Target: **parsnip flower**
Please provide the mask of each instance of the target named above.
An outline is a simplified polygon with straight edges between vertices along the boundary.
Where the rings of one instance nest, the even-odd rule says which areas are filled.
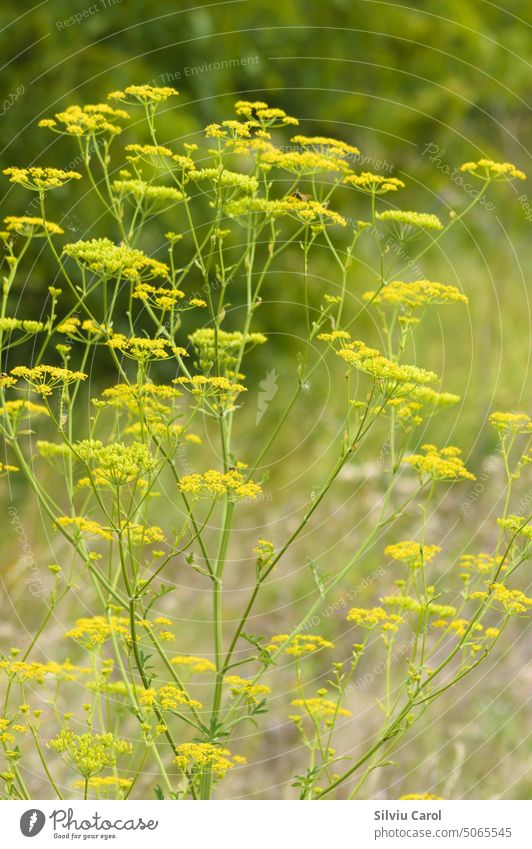
[[[119,101],[133,105],[137,104],[154,106],[158,104],[163,103],[171,97],[180,94],[177,90],[171,87],[159,87],[145,84],[143,85],[132,85],[128,86],[123,90],[117,90],[108,94],[108,99],[112,101]]]
[[[514,179],[525,180],[527,176],[510,162],[499,163],[489,159],[483,158],[475,162],[466,162],[460,166],[460,171],[469,173],[484,181],[491,182]]]
[[[27,216],[7,216],[3,219],[9,232],[15,232],[21,235],[31,237],[46,237],[47,234],[52,235],[60,235],[65,232],[60,226],[50,221],[46,221],[39,217]]]
[[[156,277],[167,277],[169,272],[167,265],[151,258],[141,251],[121,244],[117,245],[107,238],[101,238],[67,244],[63,249],[64,254],[73,258],[77,263],[105,279],[123,277],[129,280],[147,280]]]
[[[47,365],[40,365],[34,367],[18,366],[11,370],[11,374],[17,377],[24,379],[32,388],[35,392],[43,397],[49,396],[57,386],[63,387],[69,384],[83,381],[87,378],[87,374],[79,371],[72,371],[67,368]]]
[[[61,187],[71,180],[77,180],[81,179],[81,174],[72,170],[64,170],[51,167],[31,167],[27,168],[9,167],[2,172],[9,177],[11,182],[21,185],[30,190],[40,192],[45,192],[52,189]]]
[[[369,194],[380,195],[406,187],[404,182],[397,178],[374,174],[370,172],[363,172],[360,174],[350,174],[344,178],[343,183],[352,186],[360,191]]]
[[[223,778],[229,769],[233,768],[235,764],[239,762],[235,757],[231,758],[231,753],[226,749],[211,743],[196,743],[192,742],[182,744],[176,747],[176,752],[175,763],[184,771],[189,769],[193,771],[212,773],[218,778]]]
[[[428,213],[421,213],[413,211],[399,210],[387,210],[376,214],[377,221],[387,221],[410,227],[414,227],[429,230],[443,230],[443,224],[436,215]]]
[[[182,666],[194,673],[199,673],[214,672],[216,668],[213,662],[206,658],[188,655],[185,656],[177,655],[171,658],[170,662],[174,665]]]
[[[93,137],[107,134],[111,137],[120,133],[123,128],[114,121],[129,119],[128,113],[120,109],[114,109],[107,104],[101,103],[99,104],[89,104],[84,106],[74,105],[61,112],[55,114],[54,119],[44,119],[39,122],[39,127],[48,128],[59,134],[72,135],[80,137]]]
[[[69,730],[63,729],[58,735],[48,742],[48,747],[62,756],[65,762],[85,778],[89,778],[97,774],[105,767],[114,766],[119,755],[129,754],[132,750],[132,745],[109,732],[101,734],[89,732],[79,735]]]
[[[271,654],[275,653],[286,643],[282,651],[282,653],[296,657],[300,657],[308,654],[312,654],[323,649],[334,648],[334,643],[318,635],[299,633],[293,635],[283,634],[276,635],[270,638],[270,643],[266,646],[266,650]]]
[[[402,462],[411,466],[418,472],[421,477],[426,476],[434,480],[440,480],[455,481],[464,479],[469,480],[476,480],[475,476],[467,470],[460,457],[461,451],[457,447],[451,446],[438,450],[433,444],[426,444],[420,447],[424,453],[411,455],[404,458]]]
[[[468,297],[453,286],[425,280],[411,282],[393,281],[387,284],[379,291],[369,291],[364,293],[363,298],[375,305],[386,304],[414,310],[423,308],[428,305],[435,304],[442,304],[455,302],[468,303]]]
[[[387,546],[384,550],[385,555],[396,561],[404,562],[411,568],[415,569],[419,568],[425,563],[430,563],[434,559],[435,555],[441,551],[441,547],[434,545],[423,545],[417,542],[407,540]]]
[[[217,498],[226,498],[237,501],[244,499],[254,500],[260,495],[262,491],[259,485],[251,481],[247,481],[240,471],[234,469],[224,473],[214,470],[210,470],[202,474],[188,474],[181,477],[178,486],[183,493],[198,496]]]

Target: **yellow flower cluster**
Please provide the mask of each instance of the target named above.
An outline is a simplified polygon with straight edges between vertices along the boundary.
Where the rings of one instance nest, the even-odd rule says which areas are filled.
[[[99,773],[104,767],[114,766],[119,755],[129,754],[132,750],[132,745],[109,732],[101,734],[88,732],[79,735],[67,729],[62,729],[59,734],[48,742],[48,747],[62,756],[65,761],[81,775],[87,779]]]
[[[393,281],[384,286],[379,292],[371,291],[365,292],[363,296],[364,300],[370,301],[374,304],[389,304],[394,306],[398,305],[413,309],[420,309],[431,304],[441,304],[451,302],[457,302],[468,303],[468,298],[456,288],[456,287],[426,280],[409,282]]]
[[[507,432],[523,434],[532,432],[532,419],[527,415],[523,413],[495,412],[488,417],[490,422],[500,433]]]
[[[123,277],[129,280],[144,280],[156,277],[168,277],[169,270],[166,264],[150,258],[140,250],[123,245],[116,245],[107,237],[85,241],[81,240],[77,242],[65,245],[63,249],[64,254],[73,258],[79,264],[103,278],[118,278]]]
[[[112,186],[113,192],[120,196],[126,196],[131,195],[134,199],[136,203],[144,207],[146,212],[150,212],[159,205],[170,205],[179,202],[185,198],[184,194],[178,189],[174,187],[154,185],[146,182],[140,179],[127,179],[125,180],[114,180]]]
[[[408,394],[417,386],[435,381],[438,377],[435,373],[413,365],[396,363],[383,355],[376,349],[369,348],[363,341],[352,341],[335,353],[350,365],[367,374],[379,381],[384,381],[384,394],[390,395],[399,393]],[[317,338],[323,338],[330,334],[322,334]]]
[[[501,583],[494,583],[490,587],[494,600],[500,602],[508,614],[513,614],[526,613],[532,605],[532,598],[528,597],[522,592],[518,590],[510,590]]]
[[[49,396],[57,386],[65,386],[71,383],[83,381],[88,377],[85,373],[78,371],[72,371],[67,368],[47,365],[40,365],[34,367],[18,366],[11,370],[11,374],[18,378],[26,380],[35,392],[43,397]]]
[[[229,769],[233,768],[235,764],[245,762],[245,759],[231,755],[230,751],[210,743],[199,743],[189,742],[176,747],[176,754],[175,763],[184,771],[190,768],[196,771],[213,773],[217,778],[223,778]]]
[[[193,673],[197,673],[212,672],[216,670],[215,664],[213,662],[206,658],[195,656],[183,656],[177,655],[172,658],[170,662],[175,665],[183,666],[188,669]]]
[[[480,553],[475,555],[467,554],[461,556],[459,564],[462,569],[473,570],[482,573],[495,571],[500,565],[502,561],[502,558],[493,556],[487,553]]]
[[[65,232],[59,225],[45,220],[39,217],[25,216],[8,216],[3,219],[9,232],[15,232],[21,235],[35,237],[44,237],[47,233],[51,235],[60,235]]]
[[[347,621],[352,621],[357,626],[370,630],[376,627],[380,627],[384,631],[397,631],[399,627],[404,621],[401,615],[388,613],[383,607],[374,607],[372,608],[352,608],[347,615]]]
[[[132,85],[128,86],[123,90],[117,90],[108,94],[108,100],[117,101],[133,104],[139,103],[143,105],[153,105],[165,102],[169,97],[179,95],[178,91],[171,87],[158,87],[147,84],[142,85]]]
[[[200,395],[208,397],[213,395],[230,396],[247,391],[246,387],[238,383],[234,383],[226,377],[208,377],[204,375],[197,375],[190,377],[181,377],[173,380],[174,383],[182,386],[190,391],[193,395]]]
[[[378,221],[389,221],[393,223],[420,228],[428,230],[443,230],[443,225],[436,215],[428,213],[420,213],[415,211],[397,210],[386,210],[375,215]]]
[[[129,637],[128,620],[126,617],[111,616],[107,617],[101,616],[96,616],[88,618],[81,618],[76,621],[75,627],[66,633],[65,636],[75,639],[89,649],[93,649],[100,646],[115,635],[126,638]]]
[[[227,170],[220,167],[221,168],[207,168],[199,170],[190,170],[187,174],[187,178],[194,182],[200,183],[204,181],[212,182],[216,186],[223,189],[230,188],[238,189],[246,194],[254,194],[258,188],[258,182],[256,178],[242,173]]]
[[[232,332],[224,331],[220,329],[216,332],[213,328],[200,328],[188,337],[198,358],[198,363],[203,372],[209,372],[217,361],[225,369],[231,369],[237,364],[242,353],[246,350],[266,342],[267,338],[261,333],[249,333],[245,336],[240,332],[236,331]]]
[[[122,334],[113,334],[106,343],[112,348],[119,351],[126,356],[137,361],[146,361],[166,359],[171,355],[166,349],[171,347],[171,342],[167,339],[162,337],[152,338],[140,336],[127,337]],[[187,354],[181,349],[177,349],[181,355]]]
[[[0,331],[8,332],[12,332],[15,330],[21,330],[26,333],[31,334],[42,332],[48,328],[44,323],[36,321],[19,319],[11,317],[0,318]]]
[[[460,171],[470,173],[486,181],[495,181],[498,179],[515,179],[526,180],[526,175],[510,162],[500,163],[484,158],[474,162],[466,162],[460,166]]]
[[[304,148],[309,147],[324,152],[331,151],[336,156],[344,156],[348,157],[358,156],[360,152],[358,148],[340,140],[328,137],[318,136],[312,136],[296,135],[290,140]]]
[[[441,551],[441,547],[434,545],[423,545],[418,542],[410,541],[403,541],[387,546],[384,550],[384,554],[394,560],[407,563],[409,567],[416,569],[420,567],[425,563],[430,563],[434,559],[435,555]]]
[[[151,455],[149,448],[145,444],[137,442],[127,445],[121,442],[112,443],[105,445],[100,440],[86,440],[74,444],[74,453],[85,465],[94,470],[94,475],[97,481],[106,483],[114,487],[119,487],[138,479],[141,474],[152,472],[158,465]]]
[[[156,309],[169,310],[173,309],[177,303],[185,298],[185,294],[182,290],[173,288],[172,289],[163,287],[157,288],[149,283],[139,283],[136,287],[133,293],[133,298],[149,303]]]
[[[250,101],[240,100],[235,103],[235,108],[236,114],[243,116],[247,121],[257,121],[264,127],[273,128],[271,127],[290,125],[298,125],[299,121],[295,118],[287,115],[282,109],[269,107],[267,103],[260,101]]]
[[[290,216],[306,224],[321,226],[328,224],[337,224],[345,227],[347,223],[343,216],[316,200],[302,198],[291,195],[280,199],[272,200],[261,198],[244,198],[228,203],[225,208],[228,216],[237,217],[253,213],[263,214],[267,219],[273,219],[285,216]]]
[[[171,149],[165,146],[149,144],[132,143],[125,146],[125,150],[130,154],[134,155],[127,158],[133,160],[138,156],[149,157],[173,157],[174,155]]]
[[[112,533],[95,521],[78,516],[61,516],[56,519],[56,524],[63,528],[74,527],[80,534],[84,533],[91,535],[99,536],[103,539],[108,540],[112,540]]]
[[[347,709],[339,707],[335,702],[322,696],[307,698],[300,698],[292,700],[291,706],[303,708],[306,714],[314,720],[326,720],[332,717],[338,717],[342,716],[351,717],[352,713]],[[302,720],[302,715],[294,715],[289,718],[298,723]]]
[[[51,167],[31,167],[27,168],[9,167],[2,172],[9,177],[11,182],[21,185],[30,190],[42,192],[61,187],[71,180],[77,180],[81,179],[81,174],[72,170],[64,170]]]
[[[390,607],[396,607],[406,612],[410,612],[416,614],[426,612],[434,616],[438,616],[443,619],[449,618],[455,615],[456,611],[455,606],[436,604],[430,600],[421,602],[412,597],[399,594],[381,597],[380,601]]]
[[[78,136],[97,136],[108,133],[112,136],[120,133],[122,128],[113,121],[117,120],[126,120],[130,117],[124,110],[114,109],[107,104],[102,103],[98,104],[89,104],[84,106],[74,105],[56,114],[54,119],[42,119],[37,126],[51,129],[57,133]]]
[[[344,178],[343,183],[354,187],[369,194],[381,195],[391,191],[396,191],[400,188],[404,188],[404,182],[397,178],[374,174],[370,172],[363,172],[359,175],[351,174]]]
[[[98,794],[114,793],[129,790],[133,782],[132,779],[123,778],[118,776],[110,775],[112,776],[94,776],[88,779],[88,788],[94,791]],[[85,780],[78,780],[73,783],[74,789],[83,789],[85,786]]]
[[[165,685],[157,690],[153,688],[147,689],[142,693],[139,700],[142,705],[149,707],[153,707],[158,706],[164,710],[177,710],[181,707],[187,707],[197,709],[203,707],[199,701],[191,699],[189,695],[183,690],[172,685]]]
[[[530,520],[524,517],[511,514],[504,519],[497,519],[498,523],[500,526],[514,535],[519,535],[524,537],[525,539],[532,540],[532,525],[530,524]]]
[[[329,153],[323,153],[312,150],[295,151],[293,150],[285,151],[268,144],[261,154],[261,162],[269,166],[274,166],[301,177],[329,173],[344,173],[348,171],[349,167],[345,160]]]
[[[271,688],[266,685],[256,684],[237,675],[231,675],[224,678],[225,683],[229,685],[231,692],[234,696],[244,696],[249,703],[256,704],[259,700],[259,698],[271,693]]]
[[[11,744],[15,742],[15,735],[18,733],[27,733],[28,727],[14,722],[6,718],[0,717],[0,744]]]
[[[314,653],[323,649],[334,648],[334,643],[318,635],[298,633],[292,635],[282,634],[271,637],[271,642],[264,648],[271,654],[278,651],[282,645],[287,644],[283,649],[283,653],[291,656],[298,657]]]
[[[467,470],[460,456],[461,452],[459,448],[452,446],[440,449],[431,444],[421,445],[422,454],[416,454],[405,457],[402,462],[412,466],[422,476],[426,475],[434,480],[445,480],[454,481],[463,479],[476,480],[475,476]]]
[[[67,661],[61,664],[54,661],[50,661],[43,663],[35,661],[29,662],[13,660],[4,660],[0,662],[0,669],[4,671],[7,676],[15,678],[20,681],[33,680],[41,682],[48,676],[52,676],[68,680],[76,680],[79,674],[82,674],[89,670],[76,666]]]
[[[179,482],[179,488],[184,493],[199,496],[205,496],[215,498],[222,498],[226,497],[231,500],[248,499],[255,499],[262,491],[260,485],[246,479],[238,469],[233,469],[225,473],[214,470],[209,470],[203,474],[195,473],[182,476]]]

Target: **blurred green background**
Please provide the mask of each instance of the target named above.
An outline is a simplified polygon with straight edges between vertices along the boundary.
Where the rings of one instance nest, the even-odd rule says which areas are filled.
[[[447,173],[462,162],[486,155],[530,171],[531,7],[527,0],[509,0],[503,8],[481,0],[422,0],[413,9],[409,2],[258,0],[195,4],[193,9],[162,1],[152,7],[141,0],[54,0],[23,9],[16,0],[3,0],[0,10],[3,53],[0,164],[67,164],[76,154],[72,144],[35,128],[36,122],[73,103],[98,102],[111,90],[142,82],[175,86],[182,95],[161,117],[163,142],[192,141],[207,123],[228,117],[235,99],[259,97],[301,118],[301,133],[337,136],[359,147],[368,160],[359,167],[395,174],[409,184],[397,202],[403,208],[435,212],[444,219],[450,210],[461,211],[469,200]],[[482,477],[496,444],[485,420],[492,408],[526,409],[530,396],[530,260],[532,189],[522,183],[493,187],[491,211],[481,208],[436,249],[423,267],[428,277],[462,287],[470,299],[469,307],[438,311],[419,331],[420,364],[444,374],[444,390],[460,393],[465,401],[431,424],[430,438],[459,443],[483,485],[468,512],[461,510],[470,490],[446,498],[432,532],[446,538],[452,555],[474,534],[489,548],[495,523],[484,520],[501,493],[500,468]],[[388,796],[434,787],[444,794],[473,798],[505,795],[509,798],[531,797],[522,740],[523,709],[530,683],[523,672],[527,647],[522,639],[485,669],[476,688],[469,683],[417,732],[413,745],[398,754],[402,769],[389,775]],[[278,613],[265,629],[291,627],[297,617],[289,602],[312,592],[303,564],[318,543],[340,562],[349,555],[357,515],[370,516],[380,491],[372,476],[380,471],[369,460],[340,482],[329,511],[297,551],[270,588],[267,604]],[[320,372],[317,389],[324,402],[316,412],[312,394],[303,398],[272,457],[273,486],[284,492],[286,513],[302,508],[319,474],[313,463],[324,466],[325,448],[338,426],[334,401],[327,407],[332,375]],[[262,752],[275,784],[288,749],[298,746],[286,725],[267,735]],[[29,312],[39,312],[52,267],[43,254],[28,275],[22,293]],[[296,247],[264,291],[266,300],[276,301],[276,286],[286,302],[301,265]],[[6,574],[9,596],[20,610],[25,602],[18,588],[18,540],[8,543]],[[84,238],[86,227],[100,212],[89,195],[79,216],[72,203],[70,238]],[[19,511],[39,557],[47,546],[29,499]],[[278,393],[267,413],[273,418],[289,397],[296,375],[273,361],[281,376]],[[275,527],[282,539],[293,518],[282,515],[276,502],[264,504],[262,520]],[[3,215],[23,212],[28,196],[4,182]],[[266,345],[249,361],[250,382],[263,379],[273,363]],[[279,326],[279,304],[272,303],[260,313],[260,328],[273,333]],[[372,727],[370,693],[357,693],[362,712],[361,737]],[[351,279],[354,300],[373,284],[361,265]],[[379,548],[360,566],[360,577],[367,575],[382,562]],[[69,188],[52,202],[58,211],[77,197]],[[319,275],[333,277],[328,268],[317,265],[313,295],[320,302]],[[240,436],[250,451],[258,433],[250,426]],[[228,793],[245,795],[246,783],[236,779]],[[297,338],[300,313],[290,314],[290,331]],[[298,344],[275,339],[276,354]],[[368,320],[358,328],[363,338],[371,326]],[[367,794],[380,792],[377,779]],[[372,600],[373,587],[361,603]]]

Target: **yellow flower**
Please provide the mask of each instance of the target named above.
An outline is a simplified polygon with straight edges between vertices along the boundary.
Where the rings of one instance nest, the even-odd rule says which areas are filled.
[[[484,158],[474,162],[466,162],[460,166],[460,171],[470,173],[485,181],[494,181],[502,179],[516,179],[525,180],[526,176],[523,172],[519,170],[511,162],[499,163],[489,159]]]
[[[352,608],[347,615],[347,621],[353,621],[357,626],[371,630],[376,627],[380,627],[385,631],[397,631],[399,627],[404,621],[403,617],[397,614],[390,614],[381,607],[374,607],[372,608]]]
[[[330,648],[334,648],[334,643],[325,639],[319,635],[297,633],[293,635],[283,634],[276,635],[270,638],[271,640],[270,644],[265,647],[270,654],[275,653],[279,650],[282,645],[287,644],[282,650],[284,654],[298,657],[325,649]]]
[[[298,125],[299,121],[295,118],[287,115],[282,109],[269,107],[268,104],[261,101],[250,101],[240,100],[235,103],[235,108],[236,114],[244,116],[248,121],[253,120],[257,121],[265,128],[269,128],[287,125]]]
[[[39,122],[39,126],[51,129],[55,132],[61,134],[90,137],[105,134],[113,136],[121,132],[121,127],[113,121],[128,119],[129,115],[124,110],[114,109],[107,104],[89,104],[82,107],[78,105],[71,106],[62,112],[56,113],[54,119],[44,119]]]
[[[60,226],[52,222],[46,221],[40,217],[22,216],[7,216],[4,220],[8,231],[17,233],[26,236],[37,236],[44,237],[47,233],[51,235],[60,235],[65,232]]]
[[[475,476],[467,470],[460,457],[461,450],[451,445],[442,449],[437,449],[433,444],[425,444],[420,447],[425,454],[416,454],[405,457],[402,462],[412,466],[422,476],[427,476],[435,480],[442,480],[455,481],[464,479],[471,480],[476,480]]]
[[[364,172],[358,175],[352,173],[344,178],[343,183],[352,186],[361,191],[371,194],[379,195],[384,194],[390,191],[395,191],[405,186],[404,182],[397,178],[379,175],[374,174],[370,172]]]
[[[259,485],[251,481],[246,481],[245,477],[236,468],[225,473],[214,470],[210,470],[202,474],[196,473],[182,476],[178,485],[181,491],[187,494],[217,498],[227,497],[231,500],[238,500],[246,498],[253,499],[257,498],[263,490]]]
[[[284,216],[290,216],[306,224],[313,225],[338,224],[345,227],[347,223],[343,216],[324,205],[318,201],[309,199],[302,199],[293,195],[275,200],[256,197],[252,198],[246,197],[226,204],[225,210],[230,217],[237,217],[253,213],[263,214],[267,219],[274,219]]]
[[[228,750],[215,745],[211,743],[197,743],[191,742],[182,744],[176,747],[176,754],[175,763],[184,771],[190,769],[201,772],[207,772],[212,773],[219,778],[223,778],[229,769],[231,769],[237,761],[236,757],[231,760],[231,754]]]
[[[149,257],[140,250],[123,245],[115,245],[109,238],[100,238],[87,241],[82,240],[65,245],[63,249],[64,254],[73,258],[80,265],[104,278],[123,278],[134,281],[150,279],[154,277],[167,277],[169,272],[167,265]]]
[[[140,696],[139,700],[141,704],[150,707],[157,705],[165,710],[177,710],[183,706],[196,709],[200,709],[202,707],[201,703],[196,700],[191,699],[189,695],[184,690],[171,685],[165,685],[158,690],[152,689],[145,690]]]
[[[61,187],[71,180],[80,180],[82,175],[75,171],[69,170],[65,170],[49,167],[44,168],[40,167],[31,167],[27,168],[9,167],[2,172],[9,177],[11,182],[21,185],[30,190],[42,192]]]
[[[119,90],[108,93],[108,100],[116,100],[131,104],[154,105],[165,102],[169,97],[179,95],[178,91],[171,87],[158,87],[147,84],[143,85],[131,85],[126,87],[123,91]]]
[[[428,213],[421,213],[413,211],[399,210],[386,210],[375,215],[378,221],[389,221],[393,223],[397,223],[403,225],[417,227],[429,230],[443,230],[443,225],[436,215]]]
[[[266,685],[256,684],[237,675],[225,676],[224,680],[230,687],[231,691],[234,696],[244,696],[247,701],[254,704],[258,703],[258,698],[266,695],[271,692],[271,688]]]
[[[129,790],[134,780],[112,775],[110,776],[94,776],[88,779],[88,788],[100,794],[114,793]],[[83,789],[85,786],[85,780],[79,780],[74,782],[73,787],[76,789]]]
[[[499,526],[508,531],[513,535],[525,537],[524,538],[532,541],[532,526],[527,518],[511,514],[504,519],[500,518],[497,521]]]
[[[72,371],[67,368],[47,365],[40,365],[35,367],[18,366],[11,370],[11,374],[24,379],[28,382],[35,392],[43,397],[49,396],[57,386],[65,386],[71,383],[83,381],[88,377],[85,373],[78,371]]]
[[[394,560],[405,562],[412,568],[419,568],[425,563],[431,563],[435,555],[441,551],[440,546],[430,545],[422,545],[418,542],[410,541],[403,541],[398,543],[387,546],[384,550],[384,554]]]
[[[129,621],[126,617],[108,616],[110,617],[98,616],[87,618],[81,618],[77,620],[74,628],[64,634],[65,636],[72,638],[83,644],[86,648],[91,649],[97,648],[115,635],[120,636],[125,638],[129,637]]]
[[[194,656],[183,656],[177,655],[172,658],[170,662],[173,664],[187,667],[191,672],[195,673],[212,672],[216,670],[215,664],[206,658]]]
[[[518,590],[510,590],[501,583],[493,583],[490,588],[494,599],[500,603],[508,614],[516,614],[528,612],[528,608],[532,607],[532,598],[527,597],[524,593]]]
[[[83,517],[75,516],[63,516],[56,519],[56,524],[62,528],[74,527],[80,534],[85,533],[89,535],[95,535],[109,541],[113,538],[111,532],[95,521],[87,519]]]
[[[109,732],[101,734],[89,732],[79,735],[69,730],[63,729],[57,736],[48,742],[48,747],[61,755],[65,762],[73,768],[81,775],[86,778],[90,778],[100,772],[105,766],[114,766],[118,755],[129,754],[132,750],[132,745]]]
[[[290,703],[294,707],[299,707],[303,708],[306,714],[315,720],[325,720],[332,717],[343,716],[351,717],[352,713],[348,710],[340,707],[334,702],[322,696],[318,696],[310,698],[297,698]],[[297,722],[301,717],[299,716],[289,717]]]
[[[441,304],[451,302],[457,302],[468,303],[468,298],[459,291],[456,287],[426,280],[409,282],[393,281],[387,284],[379,292],[371,291],[364,293],[363,298],[376,305],[383,303],[385,304],[398,305],[412,309],[420,309],[429,304]]]
[[[524,433],[528,433],[532,432],[532,419],[527,415],[523,413],[495,412],[488,417],[490,422],[499,432]]]

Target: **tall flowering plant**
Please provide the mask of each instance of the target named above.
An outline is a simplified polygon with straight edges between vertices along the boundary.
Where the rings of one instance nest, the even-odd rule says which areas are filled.
[[[175,90],[136,84],[110,94],[107,103],[70,107],[39,124],[78,145],[79,170],[44,167],[8,167],[3,174],[36,198],[31,215],[5,216],[0,344],[2,359],[0,424],[6,449],[1,474],[25,477],[56,540],[61,562],[50,564],[50,587],[41,622],[32,623],[32,640],[2,652],[0,666],[4,686],[1,727],[3,797],[142,797],[208,799],[223,792],[223,778],[247,768],[243,729],[253,724],[261,736],[277,683],[291,676],[285,708],[309,758],[294,777],[287,758],[286,793],[305,799],[355,798],[427,709],[465,676],[472,676],[501,638],[510,619],[524,616],[532,602],[517,586],[517,572],[532,551],[530,518],[512,512],[512,488],[530,456],[531,419],[523,413],[492,413],[506,473],[504,505],[491,551],[469,551],[460,559],[460,589],[453,594],[431,574],[432,560],[446,556],[427,536],[427,520],[437,489],[474,479],[454,445],[417,444],[421,425],[460,399],[441,387],[437,373],[413,362],[415,332],[429,309],[467,304],[467,296],[455,286],[424,279],[407,280],[409,269],[483,198],[493,182],[525,179],[513,165],[484,159],[461,166],[479,181],[474,201],[443,223],[437,215],[394,206],[404,181],[356,169],[358,149],[347,142],[292,131],[299,121],[263,102],[238,101],[235,117],[206,127],[202,144],[169,145],[158,137],[158,110],[170,108]],[[382,500],[346,563],[309,564],[308,610],[288,633],[250,633],[250,624],[265,605],[272,573],[280,570],[314,514],[325,514],[338,477],[382,437],[386,445]],[[315,372],[326,361],[344,380],[337,393],[344,406],[332,463],[305,510],[275,543],[268,538],[264,505],[269,456],[304,391],[312,391]],[[302,283],[302,320],[308,344],[298,355],[295,390],[268,430],[265,417],[249,456],[238,422],[249,422],[247,369],[270,341],[260,326],[262,294],[280,256],[292,245],[298,250]],[[350,587],[367,554],[385,532],[389,540],[383,554],[403,570],[394,590],[346,613],[350,650],[339,653],[332,634],[317,634],[308,626],[322,606]],[[107,236],[67,241],[62,225],[49,219],[52,196],[68,183],[94,193],[101,203]],[[357,754],[337,750],[338,732],[357,721],[354,677],[381,654],[382,677],[374,695],[381,720],[373,739]],[[18,316],[26,253],[38,239],[58,267],[39,321]],[[252,587],[237,612],[224,589],[239,521],[250,514],[258,534],[250,552]],[[176,574],[195,574],[196,586],[210,596],[211,612],[194,631],[200,644],[192,655]],[[373,253],[372,284],[357,293],[358,309],[352,308],[359,245]],[[332,282],[317,306],[312,296],[312,263],[326,263]],[[415,539],[393,538],[398,519],[416,509],[423,518]],[[381,345],[358,337],[363,312],[379,322]],[[53,621],[68,621],[63,639],[51,644],[46,635]],[[384,235],[414,251],[408,263],[388,247]],[[91,368],[106,381],[88,387]],[[76,614],[76,592],[82,592],[86,606]],[[311,681],[320,674],[327,683],[315,691]],[[126,124],[135,115],[135,136]],[[288,329],[279,311],[279,332]]]

